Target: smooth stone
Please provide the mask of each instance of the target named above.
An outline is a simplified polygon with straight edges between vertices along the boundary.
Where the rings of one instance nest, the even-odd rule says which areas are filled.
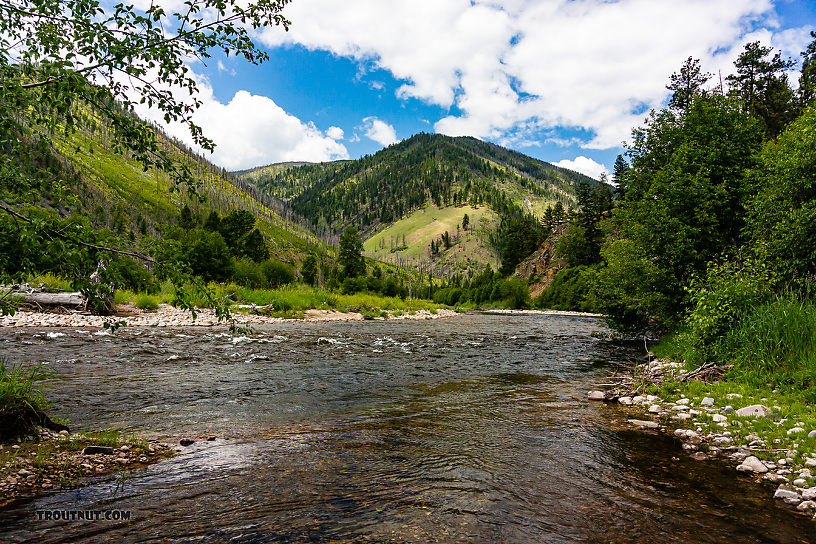
[[[816,509],[816,502],[815,502],[811,500],[806,500],[802,502],[797,506],[797,510],[801,511],[805,511],[813,509]]]
[[[185,447],[191,445],[196,441],[188,438],[185,438],[180,440],[180,445]]]
[[[696,452],[690,456],[692,460],[699,461],[704,461],[708,459],[708,456],[701,452]]]
[[[734,412],[734,408],[733,407],[729,405],[720,410],[722,414],[730,414]]]
[[[816,437],[816,430],[813,430],[808,433],[808,438],[812,438]]]
[[[604,393],[601,391],[593,390],[595,391],[590,391],[588,394],[588,398],[589,400],[598,401],[603,401],[605,397],[604,398]]]
[[[815,501],[816,499],[816,487],[810,487],[812,488],[804,489],[802,492],[802,498],[807,501]]]
[[[660,405],[654,404],[648,409],[648,412],[651,413],[656,414],[661,412],[661,408]]]
[[[98,454],[111,455],[114,453],[114,448],[110,447],[102,446],[88,446],[83,450],[83,454],[86,455]]]
[[[634,397],[633,396],[632,401],[634,405],[640,405],[646,402],[646,398],[643,396],[638,395]]]
[[[816,458],[809,458],[805,459],[805,466],[812,467],[816,467]]]
[[[678,400],[677,399],[676,404],[681,405],[685,405],[689,404],[690,400],[691,399],[686,398],[682,398]]]
[[[674,419],[683,420],[687,420],[691,419],[691,415],[685,412],[681,412],[673,416]]]
[[[766,417],[771,413],[771,409],[761,404],[756,404],[741,408],[736,411],[737,415],[741,417]]]
[[[656,429],[660,426],[658,423],[651,421],[639,420],[633,419],[629,419],[628,422],[633,425],[643,428],[652,429]]]
[[[720,414],[713,414],[711,419],[715,422],[723,422],[728,420],[729,419],[725,416]]]
[[[802,478],[798,478],[793,481],[793,485],[797,487],[802,487],[808,484],[806,480]]]
[[[776,491],[774,495],[774,499],[779,499],[786,500],[786,499],[793,500],[791,499],[801,500],[799,496],[795,491],[784,485],[780,485]]]
[[[723,436],[719,436],[715,438],[714,437],[713,443],[719,445],[723,445],[730,444],[733,440],[729,437]]]
[[[709,397],[704,397],[700,403],[701,406],[713,406],[715,402],[713,398]]]
[[[620,397],[618,400],[619,403],[626,406],[629,406],[633,404],[632,398],[630,397]]]

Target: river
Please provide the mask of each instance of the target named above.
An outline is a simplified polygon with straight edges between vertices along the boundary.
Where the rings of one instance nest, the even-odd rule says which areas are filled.
[[[294,323],[259,328],[248,338],[213,329],[123,329],[112,335],[72,329],[0,329],[1,352],[12,361],[43,363],[57,374],[46,395],[77,429],[117,428],[172,439],[215,434],[216,441],[199,440],[175,458],[128,474],[126,479],[106,477],[78,490],[56,492],[0,510],[0,542],[495,542],[782,543],[815,541],[813,523],[774,503],[770,492],[718,462],[693,462],[672,437],[629,430],[622,410],[586,401],[586,392],[611,372],[643,355],[643,346],[612,341],[598,320],[574,317],[470,315],[428,322]],[[119,509],[132,511],[130,522],[38,522],[35,510]]]

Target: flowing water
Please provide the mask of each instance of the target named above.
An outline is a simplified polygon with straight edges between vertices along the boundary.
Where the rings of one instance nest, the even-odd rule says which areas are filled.
[[[249,339],[211,330],[121,330],[114,335],[74,330],[0,330],[2,353],[13,361],[42,362],[58,374],[47,396],[78,428],[116,428],[167,437],[217,435],[215,442],[200,440],[173,459],[130,473],[125,481],[109,476],[78,490],[56,492],[0,510],[0,541],[63,542],[617,542],[676,543],[699,542],[816,542],[814,523],[774,503],[770,491],[734,474],[732,467],[691,461],[672,437],[628,430],[622,410],[586,402],[586,392],[616,368],[643,354],[643,348],[603,338],[604,327],[596,320],[564,317],[471,315],[429,322],[297,323],[258,329]],[[55,510],[119,509],[132,511],[129,522],[38,522],[35,510]]]

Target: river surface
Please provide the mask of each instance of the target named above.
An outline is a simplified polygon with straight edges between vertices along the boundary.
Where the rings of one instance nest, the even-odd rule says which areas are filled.
[[[755,543],[816,541],[814,523],[774,503],[770,492],[721,464],[691,461],[672,437],[628,430],[624,411],[585,401],[587,391],[617,368],[643,355],[643,346],[604,339],[604,325],[590,318],[470,315],[428,322],[296,323],[257,328],[253,337],[235,337],[218,330],[123,329],[112,335],[70,329],[0,330],[1,353],[13,361],[44,364],[57,373],[47,396],[77,429],[117,428],[170,439],[216,434],[215,442],[200,440],[173,459],[129,473],[124,481],[109,476],[78,490],[56,492],[0,510],[0,542],[428,542]],[[133,512],[130,522],[38,522],[35,510],[55,510],[119,509]]]

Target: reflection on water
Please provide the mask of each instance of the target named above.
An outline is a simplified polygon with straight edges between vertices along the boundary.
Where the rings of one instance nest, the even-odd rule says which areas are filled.
[[[47,363],[62,376],[48,395],[81,427],[117,427],[174,436],[216,434],[217,442],[198,442],[177,458],[133,473],[123,486],[108,478],[81,490],[54,494],[0,511],[0,540],[46,542],[127,540],[200,542],[345,542],[809,542],[815,526],[774,504],[767,491],[733,476],[732,469],[689,460],[671,437],[630,432],[617,425],[623,414],[584,401],[586,390],[618,364],[639,354],[639,350],[590,336],[603,328],[593,320],[534,316],[469,316],[434,322],[295,324],[258,330],[256,336],[235,338],[219,332],[126,330],[109,337],[62,329],[63,337],[49,337],[47,332],[7,331],[0,333],[2,348],[11,359]],[[55,523],[36,521],[34,509],[132,509],[131,522]]]

